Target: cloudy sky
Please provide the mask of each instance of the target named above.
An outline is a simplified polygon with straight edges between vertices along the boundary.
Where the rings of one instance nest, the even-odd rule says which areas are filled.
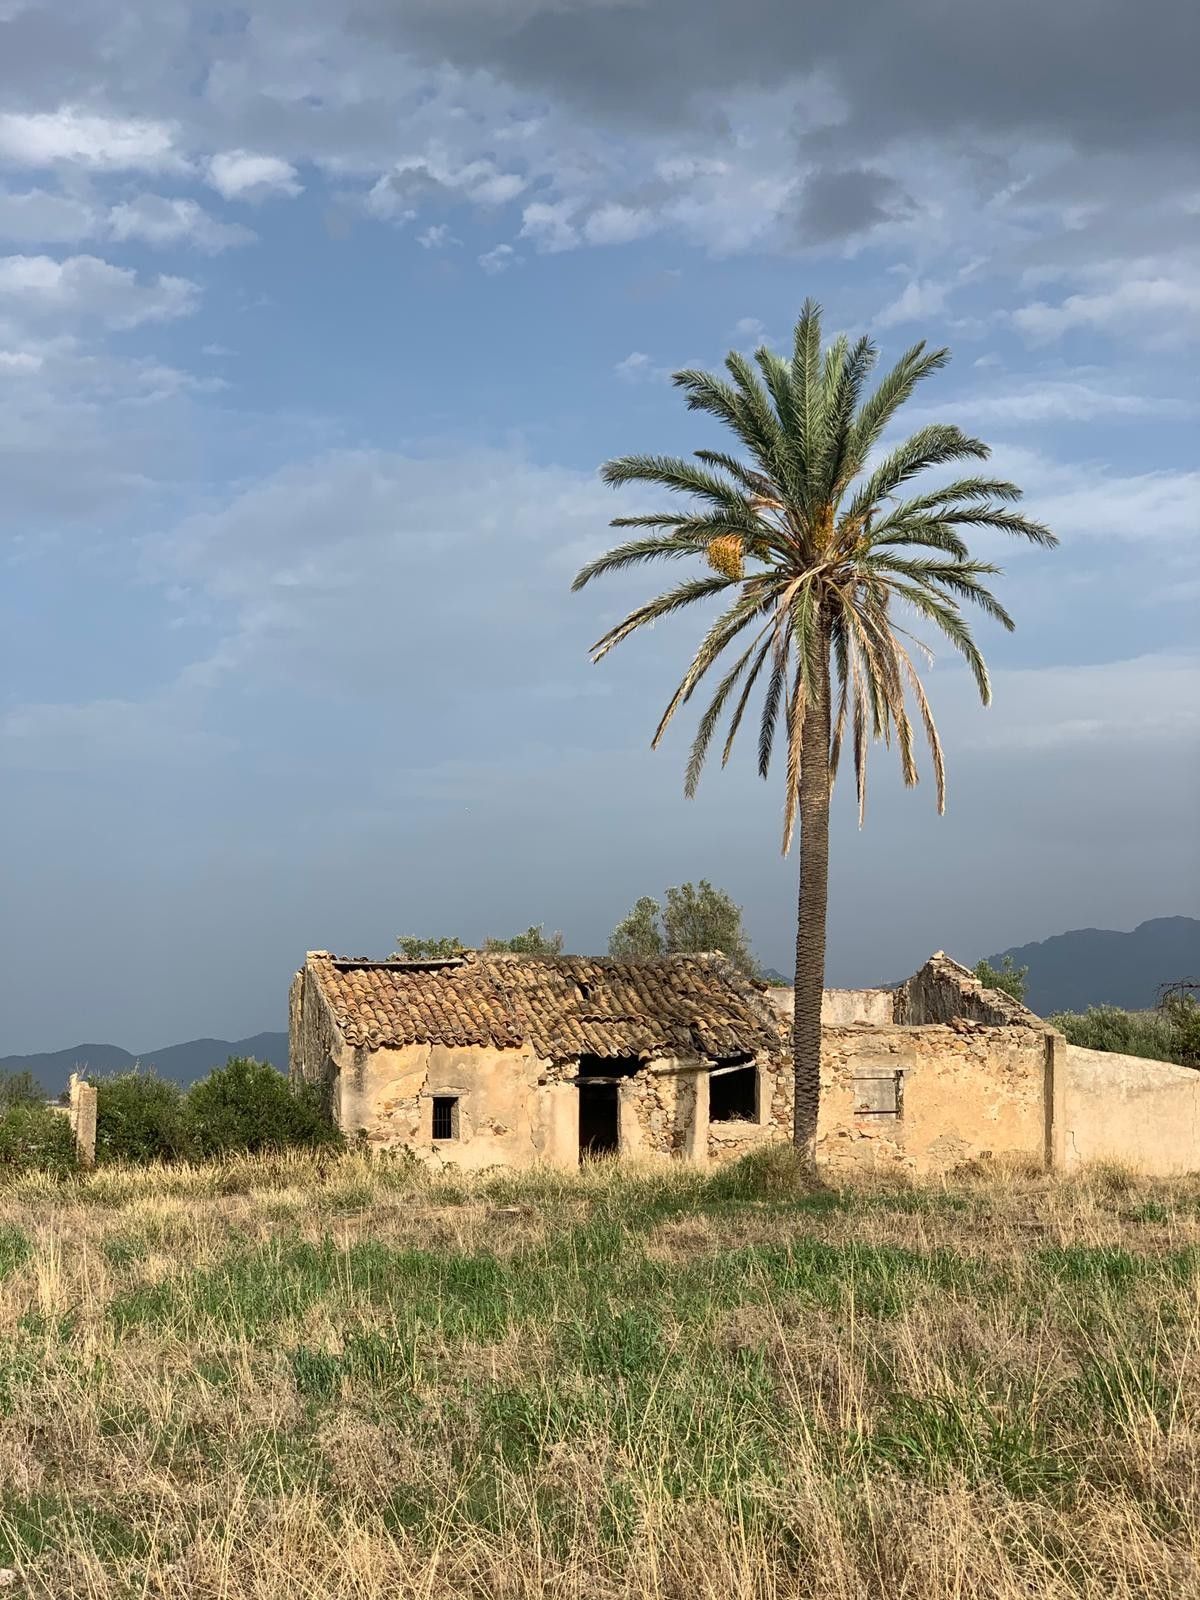
[[[754,777],[750,752],[682,799],[686,726],[654,756],[647,738],[695,637],[697,619],[662,628],[593,669],[585,648],[647,585],[643,576],[569,595],[569,579],[626,505],[596,480],[607,454],[714,444],[669,387],[670,371],[787,336],[805,295],[822,300],[830,329],[869,330],[891,356],[921,336],[953,346],[954,361],[911,408],[979,431],[1063,541],[1057,553],[994,547],[1017,634],[979,630],[995,672],[995,706],[981,712],[953,660],[938,658],[929,680],[950,757],[949,814],[937,819],[930,787],[902,792],[880,751],[865,831],[838,795],[828,974],[835,984],[896,979],[937,946],[968,958],[1065,929],[1198,910],[1197,355],[1200,343],[1199,12],[1184,0],[862,0],[327,0],[322,4],[0,0],[0,941],[0,1053],[106,1038],[138,1050],[201,1032],[232,1036],[282,1024],[287,977],[310,946],[382,955],[400,932],[454,933],[468,942],[541,920],[594,950],[637,895],[706,874],[737,895],[762,959],[787,965],[796,867],[777,856],[781,790]]]

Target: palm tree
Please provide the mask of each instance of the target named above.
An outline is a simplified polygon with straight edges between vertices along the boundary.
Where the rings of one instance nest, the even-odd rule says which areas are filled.
[[[917,783],[911,702],[929,743],[939,811],[944,809],[944,762],[939,736],[909,646],[931,661],[931,653],[900,624],[899,616],[932,624],[966,660],[984,705],[991,699],[987,668],[964,619],[962,605],[970,602],[1011,631],[1014,622],[983,583],[1001,569],[970,557],[964,532],[990,528],[1050,547],[1058,541],[1047,528],[1016,513],[1021,489],[996,477],[966,476],[904,499],[897,492],[926,469],[989,456],[988,446],[948,424],[926,425],[873,463],[871,458],[887,425],[921,380],[945,365],[950,352],[915,344],[865,399],[863,390],[878,354],[871,340],[839,337],[822,352],[820,308],[808,301],[796,325],[790,362],[763,346],[751,361],[735,351],[725,358],[728,380],[696,369],[673,375],[691,410],[707,412],[729,427],[743,453],[697,450],[693,459],[640,455],[616,458],[601,469],[608,484],[648,483],[687,497],[685,508],[613,519],[612,527],[642,530],[584,567],[573,581],[577,591],[599,575],[648,562],[699,557],[709,568],[639,606],[591,647],[597,662],[635,631],[688,606],[722,595],[730,601],[708,630],[657,726],[653,746],[719,659],[738,647],[699,721],[686,772],[685,792],[691,797],[723,713],[732,706],[720,761],[725,766],[755,686],[766,675],[758,726],[758,771],[767,777],[779,725],[786,739],[783,852],[788,853],[799,814],[800,862],[793,1041],[795,1145],[812,1157],[816,1137],[825,956],[830,796],[844,742],[852,746],[861,827],[865,804],[868,742],[895,739],[905,784]]]

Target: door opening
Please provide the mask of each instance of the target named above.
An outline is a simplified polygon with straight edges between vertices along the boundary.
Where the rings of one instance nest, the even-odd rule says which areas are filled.
[[[580,1082],[579,1087],[579,1134],[581,1159],[616,1153],[619,1147],[618,1114],[618,1088],[614,1082]]]

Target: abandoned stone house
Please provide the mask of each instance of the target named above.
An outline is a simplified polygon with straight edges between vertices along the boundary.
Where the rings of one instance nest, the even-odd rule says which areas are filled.
[[[322,1084],[345,1133],[466,1168],[545,1164],[569,1168],[590,1154],[720,1161],[791,1136],[790,991],[754,983],[718,953],[639,962],[470,952],[438,961],[343,959],[312,951],[293,982],[290,1000],[290,1069],[293,1080]],[[898,1167],[919,1174],[950,1171],[966,1162],[1013,1156],[1060,1168],[1104,1156],[1163,1172],[1200,1168],[1200,1072],[1079,1049],[1006,994],[985,989],[960,965],[940,953],[898,988],[825,991],[818,1159],[832,1169]]]

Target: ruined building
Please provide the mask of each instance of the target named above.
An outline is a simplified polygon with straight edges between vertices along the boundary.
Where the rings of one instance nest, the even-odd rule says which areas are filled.
[[[290,1070],[294,1079],[323,1085],[346,1135],[463,1167],[577,1165],[581,1156],[672,1157],[702,1163],[737,1157],[758,1145],[791,1138],[790,992],[750,981],[719,954],[666,957],[642,962],[470,952],[438,961],[350,960],[312,951],[292,984],[290,1011]],[[895,1167],[926,1174],[1009,1155],[1057,1167],[1100,1156],[1128,1160],[1152,1172],[1200,1168],[1200,1072],[1077,1049],[1020,1003],[980,985],[970,972],[940,953],[898,988],[825,991],[818,1159],[832,1170]]]

